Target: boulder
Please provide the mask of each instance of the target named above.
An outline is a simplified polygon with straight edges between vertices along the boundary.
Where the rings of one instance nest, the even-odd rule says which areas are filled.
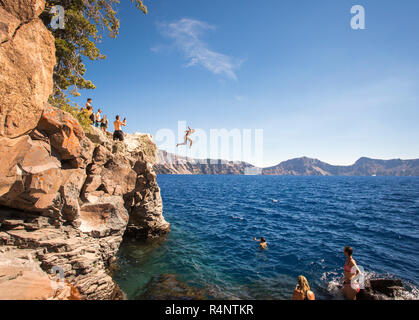
[[[51,146],[54,150],[59,155],[60,159],[66,163],[67,167],[72,168],[84,167],[91,161],[93,146],[90,140],[86,139],[83,129],[77,120],[67,112],[51,106],[47,105],[44,110],[36,129],[49,138]]]
[[[94,144],[99,145],[105,146],[106,148],[110,149],[112,145],[112,142],[104,131],[94,126],[91,126],[89,132],[86,132],[86,135]]]
[[[133,191],[135,187],[137,174],[128,166],[124,166],[116,165],[109,168],[105,168],[102,172],[101,177],[103,187],[106,192],[111,195],[117,195],[122,196],[129,193]]]
[[[141,159],[142,161],[150,163],[154,165],[157,161],[157,148],[153,140],[152,135],[148,134],[138,133],[133,134],[125,134],[125,143],[127,147],[127,151],[134,155],[136,159],[137,158]]]
[[[130,210],[130,217],[125,236],[137,239],[157,238],[166,234],[170,231],[170,225],[164,218],[162,214],[163,206],[160,191],[160,189],[157,184],[157,178],[151,165],[146,165],[143,174],[138,174],[135,189],[133,195],[133,204]]]
[[[124,206],[122,198],[117,196],[111,196],[105,197],[98,198],[97,202],[93,204],[83,204],[80,211],[80,216],[81,224],[79,228],[82,232],[86,233],[94,237],[104,237],[114,233],[122,235],[124,233],[128,220],[128,213]]]
[[[161,274],[161,275],[153,277],[146,286],[144,293],[143,293],[135,298],[137,300],[207,300],[210,296],[206,293],[204,289],[190,286],[190,285],[177,279],[175,275],[171,274]]]
[[[79,200],[82,187],[85,180],[86,176],[85,170],[81,169],[74,169],[70,170],[65,170],[63,173],[63,180],[62,185],[60,189],[60,193],[63,200],[63,204],[62,213],[63,219],[69,222],[72,222],[78,219],[80,214],[80,209]]]
[[[370,279],[370,288],[376,292],[384,294],[388,296],[393,297],[396,290],[403,289],[403,285],[401,280],[397,279]]]
[[[103,165],[107,162],[113,158],[112,153],[105,147],[101,145],[100,145],[96,147],[93,154],[93,160],[95,164],[98,164]]]
[[[8,207],[40,212],[47,211],[52,211],[57,198],[62,179],[61,164],[56,158],[50,155],[50,146],[43,141],[38,140],[34,141],[28,136],[24,136],[14,139],[0,138],[0,153],[9,155],[0,163],[0,204]]]
[[[366,284],[365,288],[360,290],[357,294],[357,300],[383,300],[394,299],[397,294],[398,293],[406,290],[403,285],[402,281],[398,279],[369,279]]]

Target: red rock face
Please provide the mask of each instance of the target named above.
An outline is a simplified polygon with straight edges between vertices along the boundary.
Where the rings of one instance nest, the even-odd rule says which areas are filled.
[[[71,288],[66,288],[65,293],[59,293],[57,289],[53,286],[54,284],[51,278],[46,275],[40,268],[34,265],[37,269],[34,270],[25,266],[0,266],[0,273],[3,277],[11,279],[8,281],[0,283],[0,300],[42,300],[53,299],[62,294],[61,299],[70,300],[76,293],[74,292],[75,288],[73,288],[73,293],[71,293]]]
[[[12,139],[4,137],[0,139],[0,153],[3,157],[0,163],[0,206],[0,242],[7,250],[18,251],[23,248],[39,261],[41,269],[48,273],[54,267],[62,267],[66,282],[79,294],[57,293],[49,288],[45,277],[28,274],[28,290],[38,283],[39,290],[34,290],[30,296],[22,294],[22,298],[48,299],[55,298],[110,299],[120,295],[116,285],[106,271],[115,255],[124,236],[140,239],[156,237],[169,233],[170,224],[166,222],[162,214],[162,202],[156,176],[151,164],[140,148],[130,153],[123,143],[111,141],[107,136],[97,137],[102,132],[92,127],[91,139],[99,144],[95,147],[79,129],[79,124],[68,114],[58,109],[48,107],[41,118],[39,124],[31,134]],[[12,290],[8,298],[15,298],[23,293]],[[60,143],[56,143],[51,137],[61,135]],[[68,167],[68,160],[80,160],[73,162],[75,168]],[[5,287],[13,285],[5,283]]]
[[[54,38],[38,18],[46,2],[38,0],[0,0],[0,91],[1,95],[0,106],[0,136],[14,138],[26,133],[36,127],[49,96],[52,92],[53,85],[52,76],[55,63],[55,51]]]
[[[59,109],[47,105],[44,110],[37,126],[37,130],[49,138],[51,146],[58,154],[61,161],[67,161],[67,165],[72,168],[85,167],[92,157],[93,145],[85,136],[83,129],[76,119],[75,119],[69,114]]]
[[[61,184],[62,175],[61,172],[61,163],[54,157],[50,156],[50,146],[46,143],[42,141],[35,141],[26,135],[15,139],[0,138],[0,153],[9,156],[3,158],[0,167],[0,204],[6,206],[33,211],[41,211],[50,205],[55,197],[56,197]]]
[[[45,0],[0,0],[0,6],[13,15],[23,22],[31,21],[37,18],[41,14],[45,7]]]

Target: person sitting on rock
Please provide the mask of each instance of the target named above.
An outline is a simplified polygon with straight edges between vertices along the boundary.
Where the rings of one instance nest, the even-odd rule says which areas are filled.
[[[344,286],[342,290],[344,297],[348,300],[356,300],[357,293],[360,292],[360,287],[358,283],[353,283],[353,279],[356,275],[360,273],[360,271],[355,261],[352,256],[354,250],[349,246],[344,247],[344,252],[346,259],[344,266]]]
[[[101,121],[100,128],[105,132],[107,131],[108,125],[108,120],[106,115],[104,115],[103,119]]]
[[[260,237],[262,238],[259,240],[255,237],[254,240],[259,242],[260,248],[263,249],[267,249],[267,243],[264,237]]]
[[[124,135],[121,129],[122,126],[126,126],[126,117],[121,123],[120,118],[120,116],[118,115],[117,114],[116,119],[114,122],[114,129],[113,140],[125,141],[124,140]]]
[[[313,292],[311,290],[307,280],[304,276],[300,275],[297,280],[297,285],[293,293],[293,300],[315,300],[315,296]]]

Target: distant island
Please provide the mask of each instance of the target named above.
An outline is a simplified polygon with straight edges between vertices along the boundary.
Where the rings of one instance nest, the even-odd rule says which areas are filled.
[[[219,175],[283,175],[306,176],[419,176],[419,159],[407,160],[396,159],[388,160],[372,159],[363,157],[356,161],[353,165],[345,166],[341,166],[331,165],[316,159],[304,157],[284,161],[275,166],[264,168],[258,168],[247,162],[204,159],[195,159],[178,156],[159,149],[158,154],[158,160],[154,167],[157,174],[196,174],[206,175],[210,174]]]

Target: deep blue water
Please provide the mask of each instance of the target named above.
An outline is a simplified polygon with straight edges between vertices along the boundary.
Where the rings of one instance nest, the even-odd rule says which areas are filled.
[[[120,269],[114,277],[130,298],[134,298],[152,277],[164,273],[175,274],[180,279],[191,285],[203,288],[213,296],[222,298],[275,299],[290,299],[299,274],[305,275],[318,298],[329,299],[341,299],[337,284],[341,276],[344,262],[343,247],[348,244],[354,248],[354,258],[365,270],[368,276],[389,276],[403,279],[411,293],[404,298],[418,298],[419,266],[419,177],[299,177],[277,176],[195,176],[159,175],[158,181],[161,188],[164,205],[164,216],[172,225],[171,233],[163,242],[144,244],[124,244],[119,253]],[[258,250],[258,243],[253,240],[254,236],[267,238],[269,250]]]

